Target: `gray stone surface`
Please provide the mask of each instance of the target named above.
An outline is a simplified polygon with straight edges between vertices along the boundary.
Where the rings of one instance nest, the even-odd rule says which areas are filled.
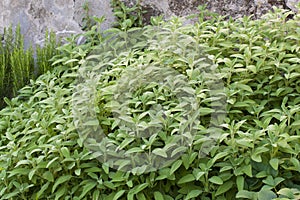
[[[47,29],[54,31],[59,36],[63,37],[82,32],[82,19],[84,15],[83,5],[85,1],[81,0],[5,0],[1,0],[0,7],[0,32],[3,32],[4,27],[8,27],[11,23],[14,27],[20,22],[22,32],[25,36],[25,45],[28,46],[30,42],[37,44],[43,44],[44,34]],[[102,28],[105,29],[109,28],[114,20],[113,14],[110,5],[109,0],[99,0],[97,1],[89,0],[88,3],[90,9],[89,14],[92,16],[105,16],[107,20],[102,24]]]
[[[112,26],[114,19],[113,13],[110,4],[110,0],[0,0],[0,33],[3,32],[3,28],[11,24],[15,26],[20,22],[22,29],[22,33],[25,34],[25,44],[28,46],[30,42],[37,44],[43,44],[44,35],[45,29],[50,29],[55,32],[58,36],[67,36],[73,33],[78,33],[82,32],[83,20],[85,13],[83,9],[83,4],[87,1],[90,9],[89,16],[106,16],[106,21],[102,24],[102,29],[106,29]],[[271,9],[273,5],[297,11],[295,6],[300,0],[140,0],[143,9],[147,11],[143,16],[145,21],[149,23],[151,16],[164,15],[166,19],[175,15],[180,16],[185,16],[199,12],[197,8],[200,5],[205,5],[209,10],[223,15],[227,15],[236,18],[251,14],[257,18]],[[129,7],[135,5],[138,0],[121,0]]]
[[[272,5],[273,6],[281,7],[287,9],[291,9],[296,12],[298,10],[295,8],[295,4],[300,3],[300,0],[142,0],[141,5],[145,8],[154,8],[154,10],[159,10],[159,13],[165,14],[165,18],[175,15],[180,16],[186,16],[190,14],[198,13],[197,7],[200,5],[204,5],[211,11],[223,15],[232,16],[230,17],[237,18],[242,17],[246,15],[253,15],[254,18],[258,18],[264,14],[268,11],[272,9]],[[132,6],[138,1],[131,0],[120,0],[128,6]]]
[[[292,11],[297,12],[298,11],[296,7],[296,5],[300,3],[300,0],[286,0],[286,3],[287,7],[291,9]]]

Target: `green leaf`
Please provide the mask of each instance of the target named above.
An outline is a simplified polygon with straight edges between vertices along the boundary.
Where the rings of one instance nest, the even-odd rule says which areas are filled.
[[[294,57],[296,58],[290,58],[286,61],[288,61],[292,63],[300,63],[300,58]]]
[[[15,191],[13,192],[8,193],[3,196],[2,195],[2,199],[13,199],[11,198],[19,195],[19,191]]]
[[[238,83],[234,85],[236,86],[236,87],[245,91],[250,92],[248,93],[253,93],[253,91],[251,87],[247,85],[240,83]]]
[[[193,173],[195,177],[196,180],[198,180],[206,173],[204,172],[199,169],[194,169]]]
[[[185,198],[185,200],[187,200],[198,197],[202,192],[202,190],[191,190],[187,195]]]
[[[204,116],[215,112],[215,110],[210,108],[201,107],[200,109],[199,107],[199,110],[200,116]]]
[[[252,160],[256,162],[262,162],[262,160],[261,155],[257,154],[252,154],[251,157]]]
[[[274,158],[270,160],[269,163],[273,169],[278,170],[279,160],[280,159]]]
[[[70,180],[72,177],[71,175],[65,175],[60,177],[55,181],[55,182],[52,188],[52,193],[54,193],[54,192],[57,187],[58,186],[63,183]]]
[[[125,155],[127,155],[131,154],[144,152],[144,150],[140,147],[132,147],[134,148],[130,148],[130,149],[126,151]]]
[[[244,60],[244,55],[242,54],[234,54],[230,55],[230,57],[239,58],[242,60]]]
[[[55,192],[55,200],[59,200],[66,192],[67,191],[67,187],[65,186],[61,187],[58,189],[59,190]]]
[[[50,182],[53,182],[54,180],[53,174],[49,171],[47,171],[43,173],[42,177]]]
[[[176,161],[172,164],[171,169],[169,175],[172,175],[182,164],[183,163],[182,160],[178,160]]]
[[[121,196],[122,198],[122,196],[125,192],[125,190],[121,190],[117,192],[114,197],[113,200],[118,200]]]
[[[138,193],[136,196],[137,199],[142,200],[146,200],[146,198],[144,194],[145,193],[140,192],[142,193]]]
[[[214,176],[210,178],[209,181],[213,183],[218,185],[222,185],[223,184],[223,180],[219,177],[218,176]]]
[[[192,174],[188,174],[180,178],[178,182],[177,183],[177,184],[181,184],[191,182],[195,180],[195,178]]]
[[[81,172],[81,171],[80,167],[79,169],[77,169],[74,171],[77,176],[80,176]]]
[[[225,166],[220,169],[220,173],[226,171],[230,170],[234,167],[230,166]]]
[[[177,148],[172,151],[171,157],[173,157],[177,154],[179,154],[185,152],[187,149],[187,147],[183,146],[181,146]]]
[[[256,66],[252,65],[248,65],[247,67],[246,65],[246,68],[255,74],[257,73],[257,69]]]
[[[262,178],[267,177],[267,172],[266,171],[262,171],[256,174],[256,178]]]
[[[243,147],[245,147],[254,148],[254,144],[252,143],[252,139],[244,138],[239,138],[241,139],[236,139],[236,143],[237,143]]]
[[[115,190],[116,189],[116,185],[113,183],[108,181],[104,181],[103,185],[104,183],[104,187],[105,186],[110,189]]]
[[[216,162],[217,160],[222,158],[228,155],[230,153],[226,152],[221,152],[219,153],[213,157],[212,164]]]
[[[164,198],[162,194],[160,193],[162,192],[157,191],[155,192],[154,193],[154,199],[157,200],[164,200]]]
[[[257,162],[262,162],[262,159],[260,154],[265,153],[263,152],[268,152],[269,150],[269,149],[263,146],[259,146],[261,147],[257,147],[251,155],[251,159]]]
[[[243,172],[250,177],[252,177],[252,165],[250,164],[243,167]]]
[[[90,120],[84,123],[83,125],[88,126],[99,126],[99,122],[96,118],[95,120]]]
[[[125,138],[119,146],[119,149],[123,149],[124,148],[136,139],[134,138]]]
[[[288,198],[291,199],[295,199],[295,197],[293,191],[289,188],[284,188],[280,189],[277,193],[277,194],[283,195]]]
[[[127,196],[127,200],[134,200],[134,194],[132,193],[128,193]]]
[[[93,195],[93,200],[97,200],[100,199],[100,191],[98,190],[94,190]]]
[[[281,182],[285,180],[285,179],[281,177],[277,177],[274,179],[275,185],[276,186],[281,183]]]
[[[53,66],[59,63],[65,62],[66,59],[67,61],[67,57],[63,57],[65,58],[58,59],[52,63],[52,67]]]
[[[245,191],[247,190],[243,190],[239,191],[236,195],[236,198],[241,198],[250,199],[254,199],[255,193],[256,192]]]
[[[46,185],[45,183],[37,193],[36,195],[36,199],[40,199],[38,198],[41,197],[41,196],[44,192],[45,191],[47,190],[50,184],[50,182],[46,182]]]
[[[29,172],[28,177],[29,178],[27,179],[32,180],[33,177],[37,169],[33,169]]]
[[[140,192],[149,186],[149,183],[145,183],[138,185],[131,189],[128,194],[134,194],[132,195],[139,193]]]
[[[274,199],[278,196],[272,191],[270,190],[266,190],[264,189],[258,192],[258,200]]]
[[[233,184],[233,183],[232,181],[228,181],[226,182],[218,188],[215,195],[218,196],[228,191],[232,188]]]
[[[299,172],[300,172],[300,163],[299,159],[298,159],[294,157],[293,157],[289,159],[291,160],[290,161],[293,165],[295,170]]]
[[[296,127],[299,128],[300,126],[300,120],[295,120],[291,125],[292,127]]]
[[[275,182],[272,176],[270,175],[268,176],[267,177],[267,178],[263,180],[263,184],[264,183],[272,187],[276,186],[275,185]]]
[[[238,191],[242,191],[244,188],[244,177],[242,176],[237,176],[236,181],[237,186],[238,190]]]
[[[80,61],[77,59],[71,59],[67,60],[67,61],[62,64],[65,65],[66,65],[70,63],[76,62]]]
[[[95,181],[90,180],[89,182],[84,184],[82,193],[81,194],[79,198],[81,198],[85,197],[88,192],[94,188],[97,184],[97,182]]]
[[[53,158],[47,165],[46,168],[48,168],[48,169],[52,167],[52,165],[56,164],[54,163],[59,163],[56,161],[60,158],[58,157]]]
[[[134,181],[130,180],[126,182],[126,185],[131,188],[132,186],[133,188],[133,182]]]
[[[164,149],[160,148],[157,148],[155,149],[151,152],[157,155],[162,157],[167,158],[168,156]]]
[[[189,155],[187,154],[183,154],[182,157],[183,164],[186,170],[187,169],[188,169],[190,164],[189,159]]]
[[[9,172],[9,174],[8,178],[9,178],[15,175],[28,175],[30,173],[30,169],[24,168],[15,168],[17,169],[13,169],[13,170]]]
[[[71,157],[70,154],[69,149],[66,147],[62,147],[61,150],[62,153],[65,158],[70,158]]]
[[[18,167],[20,165],[27,165],[31,164],[31,161],[29,160],[22,160],[18,162],[15,167]]]
[[[103,163],[102,166],[102,168],[106,174],[109,174],[109,164],[105,163]]]

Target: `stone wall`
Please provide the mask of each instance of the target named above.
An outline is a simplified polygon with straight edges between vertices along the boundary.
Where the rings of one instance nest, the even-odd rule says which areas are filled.
[[[0,32],[3,32],[3,28],[9,26],[11,23],[14,27],[20,22],[22,32],[25,36],[25,46],[28,46],[30,41],[36,44],[43,44],[44,34],[47,29],[54,31],[57,35],[62,37],[82,32],[82,22],[85,12],[82,5],[86,2],[82,0],[1,0],[0,7]],[[98,1],[89,0],[88,3],[90,10],[90,16],[105,16],[107,20],[105,22],[102,26],[103,30],[110,27],[114,20],[113,14],[110,5],[109,0],[96,0]]]
[[[110,0],[27,0],[1,0],[0,5],[0,33],[3,32],[3,28],[13,24],[14,26],[20,23],[22,28],[22,32],[25,36],[25,45],[28,46],[30,42],[41,44],[43,41],[45,29],[51,29],[59,36],[67,36],[73,33],[81,33],[83,24],[82,20],[85,15],[83,5],[86,1],[90,7],[89,14],[92,16],[105,16],[106,20],[101,29],[106,29],[112,26],[114,19],[113,12],[110,4]],[[219,14],[232,16],[234,18],[240,17],[247,15],[253,14],[254,17],[258,17],[270,9],[273,5],[280,6],[287,9],[291,9],[295,11],[295,4],[300,2],[300,0],[140,0],[143,9],[147,11],[143,16],[145,21],[149,21],[151,16],[163,14],[166,19],[174,15],[183,16],[198,12],[197,7],[200,5],[206,5],[208,9]],[[135,4],[138,0],[121,0],[129,7]]]
[[[268,11],[272,9],[272,6],[275,6],[290,10],[297,11],[295,5],[300,2],[300,0],[142,0],[141,3],[144,9],[144,10],[148,10],[148,15],[155,11],[156,13],[160,13],[164,14],[167,18],[173,15],[182,16],[186,16],[190,14],[197,13],[198,11],[197,7],[201,5],[205,5],[207,9],[211,11],[223,15],[227,15],[236,18],[242,17],[246,15],[252,15],[257,18],[264,14]],[[129,7],[133,5],[136,1],[130,0],[121,0]]]

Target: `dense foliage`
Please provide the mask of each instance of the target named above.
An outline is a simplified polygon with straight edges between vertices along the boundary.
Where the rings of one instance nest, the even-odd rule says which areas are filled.
[[[8,102],[8,106],[0,112],[0,199],[186,199],[300,199],[300,163],[299,159],[300,147],[300,68],[299,47],[300,49],[299,14],[290,20],[285,20],[289,13],[276,9],[274,13],[267,14],[262,19],[253,21],[248,17],[234,21],[224,21],[220,16],[204,22],[202,18],[194,25],[182,26],[181,19],[175,18],[166,23],[155,19],[155,26],[148,26],[142,29],[129,29],[127,33],[112,29],[101,36],[96,34],[101,44],[95,47],[94,35],[85,45],[77,46],[72,42],[60,48],[61,54],[55,57],[57,66],[54,70],[43,75],[21,90],[19,96]],[[108,148],[113,144],[119,149],[123,149],[128,155],[151,150],[155,159],[167,157],[175,151],[181,153],[177,159],[165,166],[160,166],[157,171],[148,171],[143,165],[126,173],[126,163],[118,166],[109,159],[96,159],[97,154],[89,150],[92,143],[86,143],[86,134],[75,128],[81,123],[78,113],[81,105],[77,95],[84,89],[91,87],[88,81],[80,80],[86,69],[93,71],[92,76],[100,82],[94,83],[97,92],[90,101],[96,106],[96,116],[107,139],[104,147]],[[188,121],[192,126],[193,134],[189,134],[189,144],[186,149],[170,148],[174,135],[173,131],[179,129],[182,121]],[[130,129],[134,123],[143,128],[150,128],[158,117],[162,118],[158,133],[141,139],[132,140],[132,136],[124,124]],[[180,88],[187,88],[182,99],[176,91],[176,82],[184,80]],[[114,95],[120,88],[123,93],[122,105],[118,104]],[[188,111],[195,101],[198,106],[191,120]],[[161,107],[151,114],[155,100]],[[92,121],[82,125],[93,127],[96,122]],[[145,85],[138,82],[140,76],[147,81]],[[214,115],[223,104],[225,111]],[[132,42],[127,36],[139,34]],[[159,72],[164,78],[161,84],[161,78],[154,78]],[[191,105],[186,105],[189,101],[190,94],[193,98]],[[157,111],[164,110],[164,116]],[[223,103],[214,105],[214,101]],[[125,112],[117,112],[125,108]],[[95,152],[102,150],[100,146]],[[142,73],[134,74],[135,70]],[[133,81],[130,86],[130,77]]]
[[[140,0],[137,0],[135,4],[130,7],[126,6],[126,5],[123,1],[117,0],[111,0],[111,5],[113,9],[114,15],[116,19],[115,27],[119,28],[123,30],[127,30],[133,27],[140,27],[144,26],[143,17],[143,13],[144,15],[147,11],[142,8]]]
[[[6,104],[3,100],[4,97],[11,98],[17,95],[17,91],[23,87],[30,82],[30,79],[34,79],[49,70],[50,70],[51,66],[49,59],[53,56],[58,53],[55,48],[57,47],[57,43],[56,38],[54,33],[46,33],[43,47],[36,46],[34,51],[32,46],[25,50],[24,43],[24,39],[21,33],[21,29],[20,25],[16,27],[14,33],[12,27],[6,28],[1,36],[2,40],[0,44],[0,109]]]

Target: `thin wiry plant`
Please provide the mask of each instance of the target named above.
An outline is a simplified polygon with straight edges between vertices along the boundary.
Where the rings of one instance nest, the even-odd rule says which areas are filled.
[[[45,37],[45,42],[43,47],[37,46],[35,47],[35,51],[32,45],[27,49],[25,49],[24,44],[24,38],[21,32],[21,28],[19,24],[13,32],[12,26],[5,28],[0,46],[0,108],[2,108],[5,104],[3,100],[4,97],[11,98],[17,95],[18,91],[24,86],[29,83],[31,79],[36,79],[40,75],[46,72],[51,69],[51,63],[50,58],[59,53],[56,49],[58,43],[56,39],[55,34],[47,31]],[[34,58],[36,54],[36,63]]]

